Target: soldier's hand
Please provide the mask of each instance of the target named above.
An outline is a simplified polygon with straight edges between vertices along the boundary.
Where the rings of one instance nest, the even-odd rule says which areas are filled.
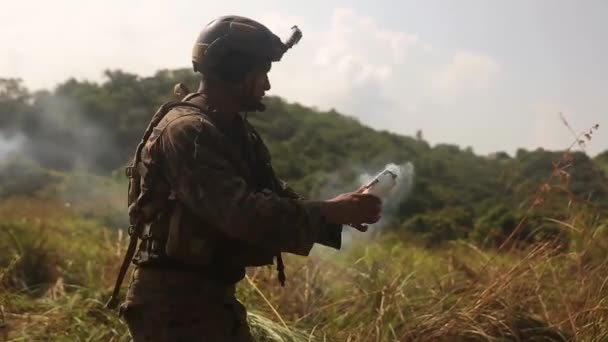
[[[354,192],[358,193],[363,193],[368,189],[367,185],[363,185]]]
[[[370,194],[355,192],[349,192],[337,196],[329,200],[324,201],[321,210],[323,215],[329,223],[342,224],[349,224],[362,231],[366,230],[365,224],[369,224],[377,222],[380,218],[381,210],[381,200],[376,196]]]
[[[352,224],[352,223],[348,225],[350,226],[361,232],[366,232],[368,229],[369,228],[367,224]]]

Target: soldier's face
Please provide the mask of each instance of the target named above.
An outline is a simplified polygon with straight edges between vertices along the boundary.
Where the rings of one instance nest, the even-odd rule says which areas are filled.
[[[254,110],[258,108],[261,101],[265,94],[271,87],[268,76],[268,72],[270,71],[270,62],[266,65],[262,65],[255,68],[251,71],[249,73],[243,82],[243,104],[244,110]]]

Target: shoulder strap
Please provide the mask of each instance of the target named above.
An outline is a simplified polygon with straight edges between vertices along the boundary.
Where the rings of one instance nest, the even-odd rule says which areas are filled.
[[[130,238],[128,247],[116,280],[113,291],[109,300],[106,305],[107,308],[114,309],[118,306],[118,297],[124,278],[132,260],[136,249],[139,236],[142,234],[145,224],[137,219],[136,210],[136,206],[137,200],[141,192],[140,183],[140,176],[138,170],[138,166],[141,161],[141,152],[153,130],[172,108],[180,106],[188,106],[198,109],[204,114],[204,109],[193,103],[185,101],[172,101],[163,104],[157,111],[152,118],[144,133],[142,138],[138,145],[134,156],[132,160],[132,164],[127,167],[125,171],[126,175],[129,179],[128,200],[130,223],[128,233]]]
[[[199,110],[203,113],[204,109],[194,103],[185,101],[173,101],[162,104],[152,118],[144,133],[142,138],[137,147],[131,165],[126,167],[125,174],[130,180],[139,178],[139,175],[137,171],[137,166],[141,160],[141,151],[149,138],[153,130],[172,108],[183,106],[187,106],[195,108]],[[129,189],[128,204],[130,206],[136,201],[139,194],[140,188],[135,189]],[[130,188],[132,187],[130,183]]]

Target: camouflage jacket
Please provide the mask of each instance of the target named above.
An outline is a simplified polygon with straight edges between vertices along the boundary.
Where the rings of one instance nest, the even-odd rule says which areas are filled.
[[[255,130],[240,114],[229,129],[221,129],[210,117],[191,107],[174,107],[154,129],[141,152],[141,162],[148,171],[142,178],[142,190],[156,192],[154,196],[167,198],[167,203],[147,229],[135,260],[140,263],[163,263],[241,269],[245,267],[272,264],[273,258],[282,251],[307,256],[315,242],[340,249],[342,226],[327,223],[320,213],[320,202],[303,199],[274,175],[268,150]],[[200,96],[191,101],[204,108],[204,98]],[[160,180],[168,186],[157,185]]]

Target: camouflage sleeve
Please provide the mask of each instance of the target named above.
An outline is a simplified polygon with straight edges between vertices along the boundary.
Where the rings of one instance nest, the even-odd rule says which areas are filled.
[[[343,226],[338,224],[325,223],[320,231],[316,241],[315,242],[323,245],[337,249],[341,248],[341,237]],[[279,195],[283,197],[302,200],[305,200],[305,197],[301,195],[294,190],[284,181],[280,179],[277,179],[277,183],[278,183],[280,187],[280,191]]]
[[[241,177],[236,168],[212,134],[208,134],[209,126],[198,117],[190,116],[178,119],[168,125],[160,140],[159,149],[162,154],[167,177],[172,186],[178,200],[182,202],[194,213],[202,218],[211,225],[231,237],[255,244],[259,244],[275,250],[303,255],[307,255],[315,242],[326,233],[322,232],[327,223],[321,215],[320,202],[281,197],[269,191],[257,192]]]
[[[301,195],[291,188],[286,182],[281,179],[277,178],[277,183],[279,186],[279,195],[282,197],[296,199],[306,199]]]

